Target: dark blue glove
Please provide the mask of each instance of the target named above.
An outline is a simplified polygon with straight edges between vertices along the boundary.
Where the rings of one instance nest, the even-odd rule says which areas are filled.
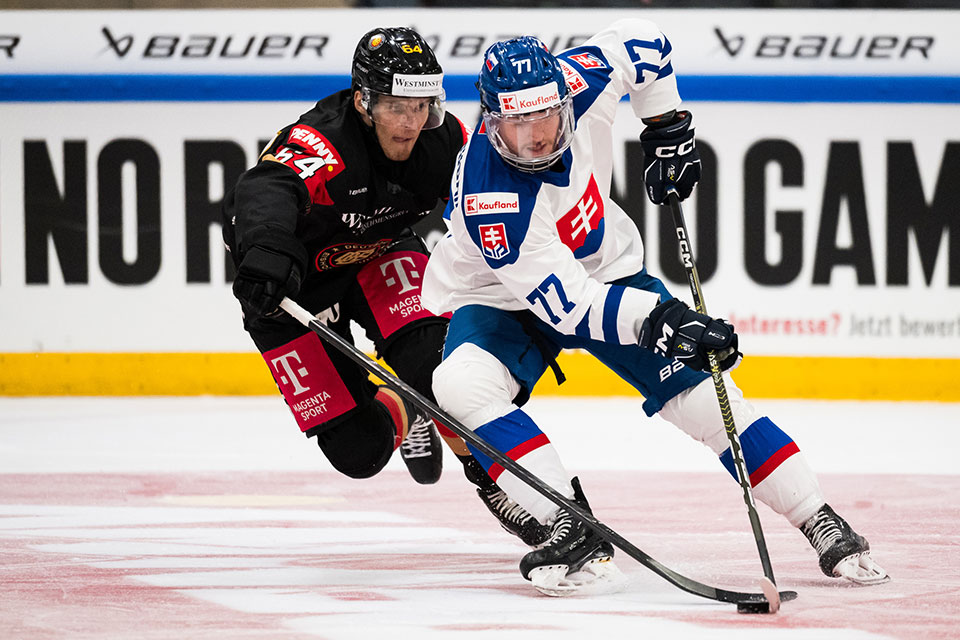
[[[233,293],[240,302],[245,315],[256,317],[266,316],[275,313],[284,297],[294,297],[299,290],[301,281],[300,267],[289,256],[260,246],[254,246],[245,253],[239,266],[233,285]]]
[[[701,176],[701,164],[694,137],[694,130],[692,126],[692,116],[689,111],[680,111],[675,116],[675,120],[670,124],[663,126],[649,125],[640,135],[641,146],[644,152],[644,179],[649,199],[656,204],[662,204],[666,199],[668,191],[675,190],[681,200],[688,198]]]
[[[738,337],[732,325],[721,319],[715,319],[690,309],[686,304],[677,299],[670,299],[654,308],[643,322],[639,338],[639,345],[658,355],[678,360],[686,366],[697,370],[709,372],[710,366],[707,351],[716,351],[717,360],[721,370],[727,370],[736,366],[743,357],[738,350]]]

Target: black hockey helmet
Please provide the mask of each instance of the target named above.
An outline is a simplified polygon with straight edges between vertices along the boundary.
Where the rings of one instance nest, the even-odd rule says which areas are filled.
[[[379,121],[376,105],[378,96],[386,95],[407,98],[429,98],[429,115],[422,129],[438,127],[444,119],[445,107],[445,94],[443,88],[443,72],[432,49],[416,31],[405,27],[389,27],[371,30],[360,39],[354,54],[352,68],[352,80],[353,90],[361,92],[361,104],[375,123]]]

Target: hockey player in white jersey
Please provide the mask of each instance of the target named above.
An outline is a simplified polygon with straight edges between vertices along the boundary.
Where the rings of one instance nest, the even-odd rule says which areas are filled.
[[[639,230],[610,197],[613,149],[611,131],[620,98],[628,94],[634,114],[641,120],[647,194],[654,203],[663,203],[671,189],[686,199],[700,177],[691,113],[681,110],[668,40],[652,22],[623,19],[581,45],[552,56],[537,38],[525,37],[494,44],[487,51],[477,84],[482,104],[482,122],[458,156],[447,212],[449,232],[437,245],[427,267],[422,290],[422,303],[435,314],[453,311],[442,362],[434,374],[433,389],[440,405],[481,437],[585,509],[589,508],[578,480],[569,476],[549,439],[521,407],[548,366],[560,377],[555,358],[563,348],[583,348],[644,394],[644,412],[659,415],[713,450],[735,478],[735,470],[708,370],[707,351],[715,350],[725,371],[739,363],[738,339],[731,324],[697,313],[672,296],[661,281],[645,271]],[[727,388],[755,497],[797,526],[816,549],[823,573],[867,584],[885,581],[886,573],[869,558],[869,544],[827,505],[815,476],[792,439],[750,404],[725,372]],[[616,579],[612,546],[576,519],[472,448],[492,479],[513,499],[553,532],[546,545],[523,556],[520,572],[545,594],[560,595]]]

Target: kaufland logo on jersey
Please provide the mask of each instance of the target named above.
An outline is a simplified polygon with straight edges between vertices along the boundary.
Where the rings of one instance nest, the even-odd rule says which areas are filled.
[[[573,97],[589,87],[582,76],[572,68],[572,66],[562,60],[558,60],[564,75],[568,90]]]
[[[519,197],[517,193],[501,192],[486,192],[488,193],[471,194],[464,196],[464,214],[468,216],[482,214],[515,213],[519,212]]]
[[[498,95],[502,114],[522,114],[542,110],[560,104],[557,82],[552,82],[545,85],[523,89],[518,91],[501,93]]]

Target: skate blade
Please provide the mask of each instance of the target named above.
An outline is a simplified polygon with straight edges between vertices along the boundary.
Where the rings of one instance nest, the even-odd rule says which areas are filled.
[[[860,554],[855,554],[843,559],[834,569],[834,573],[837,577],[841,577],[860,585],[874,585],[888,582],[890,578],[886,571],[875,563],[868,552]]]
[[[628,581],[609,556],[588,561],[578,572],[567,573],[568,565],[553,565],[534,568],[529,576],[534,587],[543,594],[554,597],[564,597],[574,595],[595,595],[612,593],[622,590]]]

